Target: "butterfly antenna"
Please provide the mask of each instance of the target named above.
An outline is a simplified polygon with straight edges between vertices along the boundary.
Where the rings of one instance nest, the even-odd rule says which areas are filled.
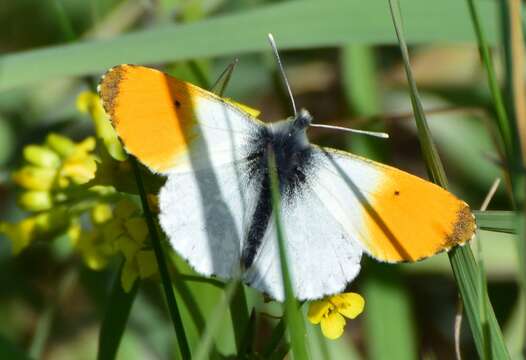
[[[310,126],[324,128],[338,130],[344,131],[371,136],[385,139],[389,138],[389,134],[382,132],[378,132],[362,130],[343,127],[331,125],[319,124],[315,123],[311,123]]]
[[[291,88],[279,55],[276,43],[272,34],[270,33],[267,35],[272,49],[276,58],[282,77],[283,80],[287,89],[291,102],[295,119],[297,116],[297,109],[295,103],[294,98],[292,94]]]

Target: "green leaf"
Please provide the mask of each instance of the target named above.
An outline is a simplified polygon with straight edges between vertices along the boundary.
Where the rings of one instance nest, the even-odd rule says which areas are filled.
[[[128,294],[122,288],[120,277],[121,266],[118,276],[115,277],[108,303],[106,307],[104,318],[102,322],[99,338],[97,360],[111,360],[116,358],[120,343],[129,317],[130,311],[136,297],[139,285],[139,280],[135,281],[134,285]]]
[[[281,198],[279,188],[279,183],[274,153],[270,151],[269,158],[269,171],[271,190],[272,212],[275,223],[276,233],[278,244],[285,297],[285,318],[289,332],[293,357],[296,360],[309,359],[310,357],[307,349],[306,338],[306,330],[303,315],[301,309],[301,305],[296,299],[294,295],[288,264],[283,227],[281,220]]]
[[[335,46],[352,43],[381,44],[396,42],[389,24],[389,14],[383,2],[354,0],[329,0],[324,2],[308,1],[288,1],[230,15],[219,16],[184,25],[168,25],[152,29],[139,31],[108,40],[89,41],[0,56],[0,91],[36,82],[68,76],[77,76],[103,72],[107,68],[122,63],[156,63],[226,55],[230,56],[257,51],[270,51],[265,35],[270,31],[278,38],[282,49]],[[457,43],[473,42],[474,38],[470,24],[466,22],[467,8],[458,0],[447,0],[428,2],[417,0],[407,0],[406,22],[410,35],[408,39],[410,43],[448,42]],[[479,9],[484,16],[482,25],[493,41],[499,37],[499,30],[495,18],[496,4],[488,1],[480,4]],[[299,33],[298,24],[290,16],[301,20],[303,25]],[[446,17],[448,26],[443,25]]]
[[[31,357],[5,337],[0,334],[0,358],[2,359],[23,360],[27,360],[31,359]]]
[[[484,357],[489,348],[494,359],[508,359],[509,355],[504,343],[502,333],[484,288],[480,286],[480,271],[469,246],[453,248],[449,253],[450,262],[459,288],[479,356]],[[389,0],[393,22],[399,42],[410,91],[411,100],[422,151],[431,180],[441,186],[447,189],[447,179],[441,162],[432,139],[419,96],[415,81],[412,74],[407,47],[404,36],[401,23],[401,16],[398,1],[394,0]],[[482,322],[480,308],[481,301],[485,303],[487,312],[487,322]]]

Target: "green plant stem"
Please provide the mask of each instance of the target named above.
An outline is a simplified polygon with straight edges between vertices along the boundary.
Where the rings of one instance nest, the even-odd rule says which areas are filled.
[[[183,326],[182,320],[174,293],[164,253],[162,248],[161,241],[158,235],[154,219],[149,207],[145,190],[137,161],[132,155],[129,158],[133,168],[142,205],[156,258],[168,307],[179,346],[180,351],[183,359],[191,359],[191,354],[190,349]]]

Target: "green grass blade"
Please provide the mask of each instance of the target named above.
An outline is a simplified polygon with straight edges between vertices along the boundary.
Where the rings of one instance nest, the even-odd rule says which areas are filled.
[[[270,31],[280,40],[280,48],[301,48],[342,45],[351,43],[382,44],[397,42],[389,25],[389,14],[385,11],[384,2],[355,0],[329,0],[324,2],[302,1],[291,1],[274,4],[236,14],[221,16],[183,25],[168,25],[158,28],[140,31],[107,40],[88,41],[0,56],[0,91],[36,82],[68,76],[75,76],[99,73],[116,64],[125,63],[147,64],[226,55],[237,56],[243,53],[269,50],[265,35]],[[412,43],[446,42],[461,43],[474,41],[473,32],[466,21],[467,9],[457,0],[446,0],[431,2],[424,2],[420,0],[408,0],[407,24],[411,34],[408,41]],[[480,4],[479,9],[485,15],[482,25],[488,34],[494,34],[493,41],[498,38],[499,29],[495,20],[496,4],[488,1]],[[298,34],[296,22],[291,20],[291,14],[306,24]],[[448,26],[444,26],[443,18],[448,19]],[[330,22],[318,21],[330,18]],[[370,14],[375,14],[372,22]],[[433,17],[426,16],[433,13]]]
[[[516,226],[515,221],[517,216],[515,212],[511,211],[474,211],[475,216],[477,221],[477,224],[480,229],[499,232],[512,233],[516,233]]]
[[[127,293],[122,288],[120,274],[122,270],[122,265],[119,273],[115,277],[108,303],[105,309],[105,313],[100,330],[98,342],[98,349],[97,360],[112,360],[116,358],[118,350],[129,316],[131,309],[136,297],[139,286],[139,281],[135,282],[133,288]]]
[[[370,262],[367,266],[367,273],[363,288],[367,309],[364,320],[366,325],[367,345],[371,359],[418,359],[415,323],[411,311],[409,296],[403,285],[403,278],[399,272],[390,265],[374,263]]]
[[[130,157],[140,197],[152,244],[155,254],[168,307],[181,354],[184,359],[191,359],[191,354],[190,349],[183,325],[182,320],[174,293],[170,276],[166,262],[166,258],[156,228],[155,221],[151,212],[148,204],[145,190],[140,172],[139,166],[135,158]]]
[[[204,360],[210,358],[210,352],[212,349],[214,337],[221,329],[221,325],[224,321],[225,316],[237,289],[242,286],[239,279],[234,279],[227,285],[220,301],[216,306],[208,321],[207,322],[205,330],[200,342],[196,349],[197,349],[194,359],[199,360]]]
[[[402,28],[402,22],[400,10],[398,5],[398,1],[389,0],[394,25],[399,43],[410,92],[411,102],[419,136],[421,149],[429,175],[432,181],[446,188],[448,184],[444,169],[433,141],[430,135],[429,127],[425,118],[425,113],[423,109],[418,90],[412,73],[407,46]]]
[[[471,18],[479,46],[479,50],[482,60],[486,72],[491,94],[494,102],[497,119],[497,123],[503,143],[508,159],[512,159],[515,143],[512,133],[511,127],[497,79],[495,74],[485,33],[483,30],[478,12],[478,5],[476,6],[473,0],[467,0]]]
[[[509,355],[504,343],[502,333],[486,293],[480,287],[480,272],[469,246],[456,247],[448,253],[453,271],[460,291],[478,353],[482,358],[485,353],[486,346],[490,347],[493,357],[497,359],[508,359]],[[411,95],[411,99],[422,150],[431,179],[440,186],[447,188],[447,179],[441,162],[431,137],[430,133],[410,66],[407,47],[402,30],[401,17],[398,1],[394,0],[389,0],[393,22],[398,38]],[[481,301],[487,302],[487,323],[483,323],[480,317],[480,305]],[[490,336],[485,336],[486,332]],[[479,300],[482,295],[483,299]]]
[[[364,323],[366,330],[366,345],[371,359],[399,358],[410,359],[418,358],[414,324],[411,313],[411,304],[407,290],[403,285],[403,275],[390,265],[380,264],[369,260],[365,266],[367,272],[363,279],[362,287],[366,301],[366,311],[364,315]],[[353,45],[345,48],[342,53],[342,62],[346,94],[355,116],[371,116],[381,112],[381,108],[376,76],[377,72],[373,50],[369,47],[361,45]],[[386,143],[364,136],[352,138],[349,145],[352,151],[371,159],[388,162]],[[383,128],[374,128],[374,130],[383,131]]]
[[[262,353],[263,358],[268,358],[277,351],[280,344],[284,337],[286,327],[284,319],[281,319],[276,325],[273,330],[269,340],[264,349]]]
[[[292,353],[295,360],[310,359],[306,342],[306,330],[300,303],[296,299],[294,295],[287,259],[284,232],[281,220],[281,198],[279,190],[279,184],[274,153],[271,151],[269,155],[269,172],[271,188],[271,193],[273,216],[275,222],[276,232],[278,243],[285,296],[285,317],[290,337]]]

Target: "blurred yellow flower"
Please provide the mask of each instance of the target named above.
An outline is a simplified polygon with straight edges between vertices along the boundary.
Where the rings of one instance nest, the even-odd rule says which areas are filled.
[[[89,91],[84,91],[77,98],[77,109],[82,113],[88,113],[92,119],[94,124],[97,137],[101,139],[109,154],[115,159],[121,161],[125,160],[127,156],[108,117],[103,109],[101,101],[99,97],[96,93]]]
[[[17,223],[0,222],[0,232],[6,235],[9,239],[11,241],[13,254],[16,255],[18,254],[30,244],[34,237],[34,233],[36,225],[36,217],[29,217]]]
[[[134,216],[128,204],[117,205],[116,212],[117,219],[123,219],[124,230],[117,240],[117,246],[123,254],[125,258],[125,263],[122,270],[121,279],[121,283],[123,288],[126,292],[130,291],[133,286],[134,281],[138,278],[144,279],[158,272],[157,264],[155,256],[152,250],[145,248],[145,244],[148,237],[148,229],[145,221],[142,216]]]
[[[68,226],[69,222],[66,212],[63,208],[58,208],[28,217],[16,223],[0,222],[0,232],[6,235],[11,242],[13,254],[17,255],[28,246],[34,240],[38,237],[39,238],[45,239],[47,234],[50,234],[59,230],[60,229],[64,229]]]
[[[353,319],[363,312],[365,302],[362,296],[356,293],[350,292],[332,296],[319,300],[311,302],[309,306],[308,315],[309,321],[314,324],[320,324],[323,335],[330,339],[338,339],[343,333],[346,321],[345,318]]]
[[[12,177],[14,182],[25,190],[19,197],[18,202],[23,209],[34,212],[38,212],[48,210],[55,206],[57,192],[73,184],[84,184],[91,180],[95,175],[97,165],[96,157],[93,153],[95,146],[95,138],[89,137],[80,142],[76,143],[64,136],[52,133],[48,135],[44,144],[40,145],[31,144],[24,148],[23,153],[26,163],[19,169],[13,172]]]

